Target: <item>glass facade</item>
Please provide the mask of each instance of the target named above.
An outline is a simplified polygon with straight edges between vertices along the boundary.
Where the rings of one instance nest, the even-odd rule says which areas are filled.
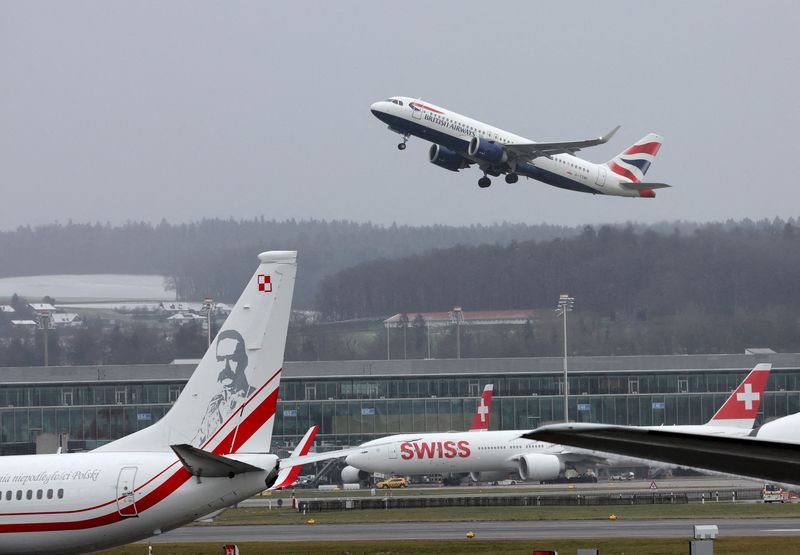
[[[283,376],[273,435],[274,446],[291,448],[312,424],[321,426],[316,442],[331,445],[351,445],[393,433],[467,430],[484,384],[493,383],[495,393],[491,414],[491,429],[528,429],[561,419],[563,413],[562,380],[556,373],[516,374],[452,374],[408,376],[369,375],[302,378]],[[167,412],[186,382],[180,379],[141,383],[133,379],[118,382],[19,384],[0,384],[0,455],[35,453],[38,433],[68,434],[69,450],[88,450],[153,424]],[[631,425],[701,424],[710,419],[734,388],[742,381],[748,371],[688,370],[684,371],[592,372],[570,374],[570,420]],[[800,411],[800,369],[773,370],[761,410],[761,421]]]

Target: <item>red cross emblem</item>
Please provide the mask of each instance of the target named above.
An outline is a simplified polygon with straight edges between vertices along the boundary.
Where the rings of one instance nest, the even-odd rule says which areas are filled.
[[[258,275],[258,290],[261,292],[272,292],[271,276],[262,274]]]

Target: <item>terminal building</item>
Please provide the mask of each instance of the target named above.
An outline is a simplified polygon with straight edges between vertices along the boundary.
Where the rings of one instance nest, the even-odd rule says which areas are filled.
[[[563,358],[500,358],[486,359],[287,362],[283,374],[273,439],[273,450],[291,449],[311,425],[321,425],[316,445],[330,447],[352,445],[393,433],[467,430],[484,384],[493,383],[495,395],[491,413],[491,429],[527,429],[563,420]],[[800,353],[755,352],[751,354],[599,357],[574,357],[569,359],[569,416],[572,421],[635,425],[701,424],[708,420],[755,364],[768,361],[774,366],[761,407],[760,422],[800,411]],[[154,423],[167,412],[193,371],[195,364],[163,364],[159,365],[0,368],[0,455],[29,454],[50,449],[42,439],[56,437],[68,451],[89,450]]]

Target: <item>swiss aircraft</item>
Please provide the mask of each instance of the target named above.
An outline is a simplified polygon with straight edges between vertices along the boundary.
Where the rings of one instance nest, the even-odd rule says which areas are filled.
[[[800,412],[769,422],[747,434],[717,434],[713,430],[679,426],[647,427],[616,426],[601,424],[563,424],[544,426],[522,435],[535,440],[556,441],[567,445],[697,468],[791,484],[800,484]],[[757,391],[740,388],[736,398],[750,413],[760,399]]]
[[[511,472],[516,472],[520,480],[544,481],[557,478],[566,468],[572,468],[580,474],[585,474],[589,466],[609,463],[600,451],[610,451],[595,443],[586,449],[570,449],[564,445],[585,446],[576,443],[560,442],[519,430],[508,431],[458,432],[390,436],[364,443],[346,457],[347,466],[341,474],[344,481],[365,480],[371,472],[401,475],[468,473],[474,481],[494,481],[503,479]],[[770,371],[769,365],[757,365],[709,421],[703,425],[675,427],[685,430],[725,436],[746,436],[753,427]],[[643,455],[630,455],[646,459]]]
[[[173,406],[163,418],[151,426],[86,453],[0,457],[0,553],[81,553],[99,550],[142,539],[188,524],[193,520],[243,500],[264,489],[286,487],[296,479],[309,448],[317,428],[311,428],[288,460],[269,453],[295,278],[296,254],[293,250],[260,253],[258,267],[220,331]]]
[[[439,167],[455,172],[476,165],[484,174],[478,181],[479,187],[484,188],[491,186],[490,176],[497,177],[504,174],[506,183],[516,183],[521,175],[560,188],[586,193],[630,197],[655,198],[655,189],[670,187],[664,183],[645,182],[644,177],[664,141],[661,136],[650,133],[606,163],[596,164],[577,157],[575,153],[583,149],[608,142],[620,126],[603,136],[593,139],[562,142],[536,142],[421,100],[398,96],[371,104],[371,112],[391,130],[402,135],[403,139],[396,147],[403,151],[410,136],[415,136],[433,143],[429,151],[429,161]]]

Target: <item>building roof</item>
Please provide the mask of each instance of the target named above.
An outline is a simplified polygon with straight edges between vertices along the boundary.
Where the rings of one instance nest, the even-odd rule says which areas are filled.
[[[473,379],[496,375],[519,375],[541,374],[559,376],[563,374],[563,357],[542,357],[536,358],[441,359],[329,361],[308,361],[285,362],[283,376],[287,378],[368,380],[382,378],[425,378],[433,376],[456,376]],[[760,362],[773,363],[773,371],[800,369],[800,353],[778,353],[769,355],[722,354],[637,356],[603,356],[569,357],[570,375],[652,373],[679,373],[748,371]],[[0,368],[0,384],[60,383],[115,382],[136,383],[187,380],[197,366],[194,361],[188,364],[118,365],[98,366]]]
[[[16,311],[15,310],[12,306],[8,305],[0,305],[0,312],[5,313],[13,313]]]
[[[523,323],[528,320],[532,320],[536,318],[537,314],[541,314],[541,310],[527,309],[520,309],[518,310],[467,311],[462,311],[463,319],[463,323]],[[442,312],[409,312],[396,314],[384,320],[384,325],[399,324],[404,313],[410,322],[413,322],[419,314],[425,322],[433,325],[438,324],[450,324],[454,322],[454,315],[453,311],[446,311]]]
[[[51,316],[51,322],[55,325],[61,325],[75,323],[79,319],[79,315],[76,313],[56,313]]]
[[[33,320],[11,320],[12,325],[19,326],[36,326],[37,322]]]
[[[34,310],[38,312],[55,312],[57,308],[53,305],[48,303],[30,303],[29,306]]]

